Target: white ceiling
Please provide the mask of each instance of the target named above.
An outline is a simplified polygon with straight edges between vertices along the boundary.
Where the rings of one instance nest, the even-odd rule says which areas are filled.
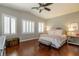
[[[43,10],[40,14],[38,10],[32,9],[31,8],[36,6],[40,6],[36,3],[3,3],[5,4],[0,4],[4,6],[5,6],[19,10],[30,12],[37,16],[42,18],[45,19],[51,19],[55,17],[67,14],[74,12],[75,12],[79,11],[79,4],[77,3],[55,3],[47,7],[51,9],[51,11],[49,11]]]

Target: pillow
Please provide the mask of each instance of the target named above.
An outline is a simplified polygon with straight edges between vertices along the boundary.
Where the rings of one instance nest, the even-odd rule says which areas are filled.
[[[51,35],[55,35],[55,30],[50,30],[49,32],[48,30],[48,35],[51,36]]]
[[[63,34],[63,30],[56,30],[55,33],[55,35],[62,35]]]
[[[62,35],[63,34],[63,30],[50,30],[48,33],[49,36],[56,35]]]

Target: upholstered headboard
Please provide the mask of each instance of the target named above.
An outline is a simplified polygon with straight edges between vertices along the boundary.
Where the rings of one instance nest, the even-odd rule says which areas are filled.
[[[67,34],[66,30],[60,27],[52,27],[50,31],[48,31],[48,34],[51,35],[60,35],[65,34],[66,35]]]

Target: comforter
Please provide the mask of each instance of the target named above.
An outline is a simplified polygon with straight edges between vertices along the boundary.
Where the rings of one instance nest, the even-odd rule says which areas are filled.
[[[44,34],[40,36],[39,41],[40,42],[47,45],[51,45],[53,47],[58,48],[62,46],[66,41],[67,39],[65,35],[54,35],[50,36],[46,34]]]

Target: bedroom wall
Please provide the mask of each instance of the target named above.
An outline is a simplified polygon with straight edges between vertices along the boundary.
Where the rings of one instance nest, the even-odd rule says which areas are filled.
[[[13,16],[15,16],[17,19],[17,34],[13,35],[7,35],[7,38],[16,37],[20,37],[21,41],[24,41],[30,38],[38,37],[39,35],[38,31],[38,27],[37,23],[40,22],[46,22],[44,20],[40,18],[35,16],[32,14],[31,13],[22,11],[9,8],[8,7],[0,6],[0,35],[2,35],[2,15],[3,13],[6,14]],[[31,34],[22,34],[22,19],[32,20],[36,22],[35,25],[35,33]]]
[[[57,17],[47,20],[47,24],[48,26],[57,27],[61,27],[65,29],[67,28],[67,26],[66,28],[67,24],[74,23],[78,23],[78,27],[79,25],[79,12],[74,12],[76,13],[73,13],[61,16]]]

